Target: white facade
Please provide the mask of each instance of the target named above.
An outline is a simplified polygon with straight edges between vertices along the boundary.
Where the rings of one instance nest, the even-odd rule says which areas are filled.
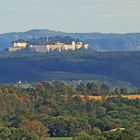
[[[12,52],[13,52],[26,48],[27,44],[28,43],[22,42],[13,42],[11,45],[11,46],[8,50]]]
[[[83,45],[83,43],[81,42],[76,42],[76,44],[73,40],[72,44],[68,45],[61,43],[57,43],[53,45],[54,44],[48,45],[32,45],[28,46],[32,49],[31,50],[38,52],[46,52],[58,50],[59,51],[64,51],[62,50],[66,51],[71,50],[75,51],[76,50],[84,48],[82,49],[88,49],[89,45],[87,44]],[[9,51],[13,52],[26,48],[28,44],[24,42],[14,42],[11,44],[11,48],[10,46]]]

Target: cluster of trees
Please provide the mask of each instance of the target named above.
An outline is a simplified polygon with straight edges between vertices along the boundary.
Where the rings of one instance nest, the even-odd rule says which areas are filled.
[[[74,41],[79,41],[79,39],[76,39],[69,36],[52,36],[48,37],[45,37],[35,38],[27,40],[27,43],[33,45],[41,45],[54,44],[58,42],[61,43],[70,44]]]
[[[93,132],[90,134],[89,134],[85,132],[81,132],[76,136],[73,137],[72,140],[132,140],[136,139],[134,140],[139,140],[140,138],[139,131],[138,131],[134,129],[129,129],[122,131],[118,130],[114,132],[110,131],[104,132],[100,132],[102,131],[98,130],[98,128],[94,128]]]
[[[28,87],[24,87],[24,85],[14,85],[0,86],[0,121],[1,127],[0,134],[0,138],[3,138],[3,135],[10,139],[15,140],[15,136],[21,137],[26,136],[32,139],[45,138],[49,136],[55,137],[54,136],[61,137],[68,136],[73,137],[73,140],[125,140],[132,140],[133,137],[135,140],[139,140],[140,124],[140,100],[130,100],[122,98],[120,94],[127,94],[126,88],[117,89],[110,91],[106,85],[97,85],[94,83],[85,83],[87,84],[80,83],[76,85],[73,85],[59,81],[52,82],[45,82],[37,83],[33,84]],[[98,101],[96,100],[89,100],[86,95],[97,95],[110,96],[109,98]],[[86,98],[80,98],[84,94]],[[109,95],[114,95],[116,94],[120,96],[111,96]],[[3,132],[3,127],[6,131]]]
[[[3,140],[39,140],[38,134],[37,136],[36,133],[32,133],[26,132],[26,133],[22,130],[15,128],[9,128],[5,126],[0,126],[0,139]]]

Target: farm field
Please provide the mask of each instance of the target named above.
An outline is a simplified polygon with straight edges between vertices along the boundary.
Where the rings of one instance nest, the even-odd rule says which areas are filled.
[[[100,101],[104,99],[104,97],[102,96],[87,96],[81,95],[80,97],[84,99],[85,98],[89,99],[90,100],[95,100]],[[129,99],[130,100],[136,100],[136,99],[140,100],[140,94],[135,94],[137,95],[124,95],[121,97]],[[107,96],[107,98],[108,98],[108,97]]]
[[[128,98],[129,100],[133,100],[140,99],[140,94],[135,94],[137,95],[131,95],[123,96],[124,98]]]

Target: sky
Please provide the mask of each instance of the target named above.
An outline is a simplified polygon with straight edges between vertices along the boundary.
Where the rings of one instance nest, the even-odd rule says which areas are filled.
[[[58,31],[69,32],[100,32],[121,33],[136,32],[140,32],[140,0],[0,0],[0,33],[13,32],[20,32],[29,30],[34,29],[49,29]]]

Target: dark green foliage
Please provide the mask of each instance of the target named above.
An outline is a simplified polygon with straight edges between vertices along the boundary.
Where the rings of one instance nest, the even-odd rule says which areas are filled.
[[[36,139],[38,138],[37,133],[41,138],[42,134],[46,135],[48,130],[49,136],[62,137],[74,137],[75,140],[81,139],[88,140],[125,140],[132,140],[132,138],[139,140],[140,124],[140,100],[131,100],[125,99],[120,96],[123,94],[129,94],[125,91],[121,92],[118,97],[118,92],[122,91],[122,89],[117,89],[113,91],[109,91],[106,85],[97,85],[93,82],[84,84],[73,85],[60,81],[56,81],[48,83],[44,82],[36,83],[31,85],[27,88],[22,88],[22,85],[19,86],[15,85],[0,86],[0,121],[2,125],[0,135],[6,139],[11,137],[15,140],[19,140],[15,137],[25,137],[27,140]],[[96,100],[89,100],[87,96],[96,93],[96,87],[98,87],[98,95],[109,96],[113,96],[109,98],[98,101]],[[82,93],[85,92],[85,96],[81,98]],[[32,132],[31,134],[28,132]],[[114,96],[116,94],[117,96]]]
[[[71,44],[72,44],[73,41],[80,41],[77,39],[75,39],[69,36],[54,36],[50,37],[45,37],[35,38],[28,40],[27,41],[28,44],[33,45],[41,45],[54,44],[58,42],[58,43]]]
[[[24,133],[20,130],[18,129],[5,127],[1,126],[0,129],[0,140],[39,140],[39,137],[35,134],[28,134]]]
[[[82,132],[78,134],[79,135],[75,137],[74,136],[72,140],[98,140],[92,136],[91,136],[88,134],[84,132]]]

